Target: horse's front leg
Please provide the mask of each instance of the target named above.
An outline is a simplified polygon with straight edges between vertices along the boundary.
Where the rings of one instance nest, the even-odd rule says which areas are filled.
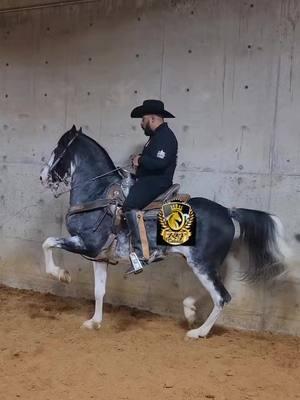
[[[82,326],[83,328],[92,329],[99,329],[101,325],[103,313],[103,299],[105,294],[107,274],[107,262],[93,262],[94,272],[94,276],[95,298],[95,311],[93,317],[89,320],[85,321]]]
[[[52,255],[53,248],[61,248],[74,253],[80,253],[80,251],[85,249],[84,243],[82,241],[78,236],[75,236],[70,238],[57,238],[51,237],[47,238],[43,244],[43,248],[45,259],[46,269],[46,273],[62,282],[67,283],[71,283],[71,277],[68,271],[65,270],[56,265],[55,264],[53,258],[53,253]]]

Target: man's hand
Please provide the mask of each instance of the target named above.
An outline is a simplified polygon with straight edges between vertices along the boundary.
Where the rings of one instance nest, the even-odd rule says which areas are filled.
[[[141,156],[139,155],[134,155],[131,160],[132,164],[133,167],[136,168],[139,166],[139,160]]]

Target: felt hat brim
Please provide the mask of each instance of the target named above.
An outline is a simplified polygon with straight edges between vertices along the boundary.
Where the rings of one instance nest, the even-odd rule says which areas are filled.
[[[134,108],[131,113],[131,117],[134,118],[141,118],[145,115],[158,115],[164,118],[175,118],[175,116],[166,110],[164,109],[159,109],[155,107],[154,108],[148,107],[146,107],[143,105]]]

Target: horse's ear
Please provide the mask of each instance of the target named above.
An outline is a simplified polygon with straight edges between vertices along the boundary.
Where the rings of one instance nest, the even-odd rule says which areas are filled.
[[[82,134],[82,128],[81,126],[78,132],[80,134]]]
[[[77,132],[77,130],[75,125],[74,123],[71,129],[72,132]]]

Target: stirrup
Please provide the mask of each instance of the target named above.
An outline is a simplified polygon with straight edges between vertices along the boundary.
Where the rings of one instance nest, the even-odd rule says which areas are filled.
[[[146,260],[142,258],[138,258],[137,254],[134,252],[130,253],[129,257],[130,263],[131,261],[131,266],[125,273],[126,276],[132,274],[132,273],[137,274],[142,272],[144,268],[143,269],[143,265],[148,265],[152,263],[153,262],[157,262],[162,260],[166,257],[165,256],[162,252],[158,250],[154,250],[149,259],[147,260]]]
[[[166,257],[165,256],[161,251],[156,249],[156,250],[153,251],[150,256],[148,260],[147,259],[147,264],[149,264],[153,262],[157,262],[162,260]]]
[[[129,261],[130,259],[131,266],[125,273],[125,275],[129,275],[133,273],[136,274],[140,273],[143,271],[143,267],[142,263],[135,252],[131,252],[129,256]]]

